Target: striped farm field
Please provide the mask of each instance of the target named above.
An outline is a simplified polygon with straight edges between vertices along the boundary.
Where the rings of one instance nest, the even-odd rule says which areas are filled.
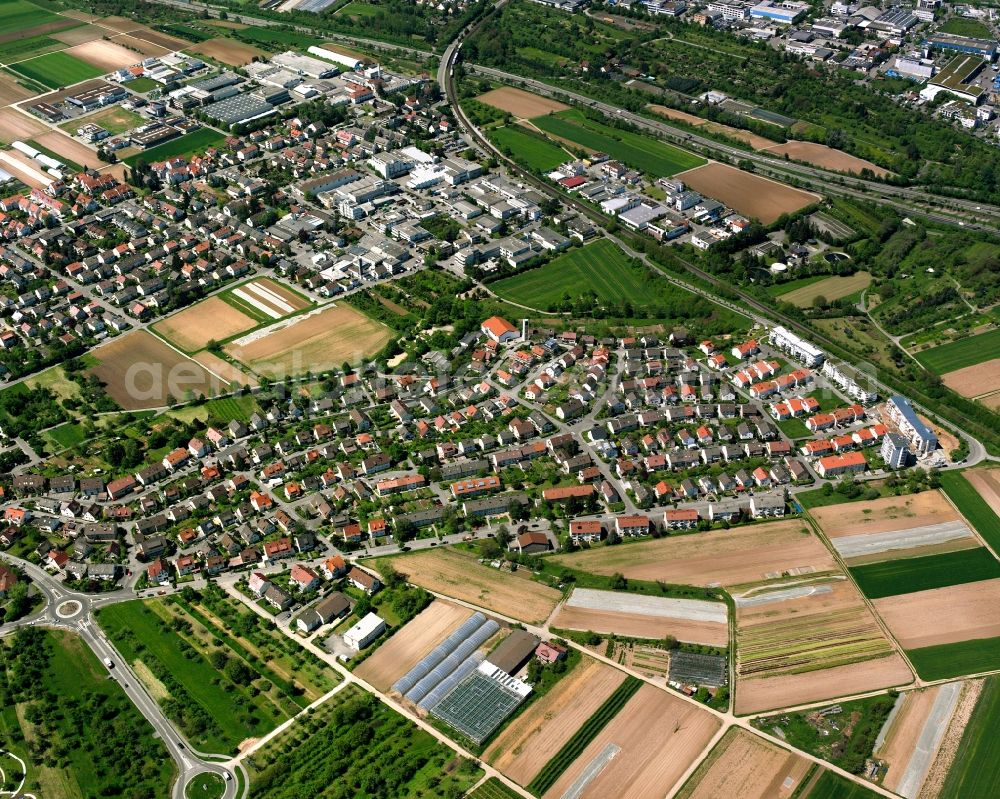
[[[234,287],[218,295],[220,299],[237,310],[261,323],[270,323],[310,307],[312,303],[306,298],[284,285],[266,278],[252,280]],[[215,336],[216,340],[222,340],[229,336]]]
[[[853,567],[849,570],[864,594],[871,599],[876,599],[1000,577],[1000,562],[984,547],[913,558],[886,561]]]
[[[62,52],[55,52],[11,65],[9,69],[52,89],[56,89],[74,84],[104,74],[104,70],[95,67],[82,60]]]
[[[871,282],[871,273],[861,271],[849,276],[833,276],[795,288],[778,296],[783,301],[788,302],[799,307],[812,307],[815,298],[821,296],[831,301],[845,297],[867,288]]]
[[[636,306],[644,306],[650,298],[648,281],[643,281],[643,272],[632,268],[626,255],[612,242],[603,239],[563,254],[542,267],[501,280],[489,286],[503,299],[541,309],[562,301],[567,294],[573,299],[590,292],[596,294],[598,301],[605,303],[629,302]]]
[[[1000,327],[991,331],[960,339],[953,342],[914,353],[917,360],[928,369],[938,374],[943,374],[980,363],[1000,356]]]

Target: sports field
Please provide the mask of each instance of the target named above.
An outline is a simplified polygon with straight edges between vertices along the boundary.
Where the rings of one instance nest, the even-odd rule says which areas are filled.
[[[629,131],[619,130],[588,118],[579,110],[571,109],[557,114],[536,117],[531,120],[534,125],[548,133],[576,143],[591,150],[600,151],[628,165],[657,177],[668,176],[706,164],[705,159],[649,137]]]
[[[158,146],[148,149],[124,159],[125,163],[133,167],[139,159],[150,163],[178,156],[188,156],[192,154],[201,153],[208,147],[220,145],[224,140],[224,135],[210,128],[205,127],[181,136]]]
[[[626,301],[638,306],[645,305],[650,295],[648,283],[642,280],[642,272],[631,267],[625,254],[612,242],[603,239],[563,254],[542,267],[498,281],[489,287],[504,299],[542,309],[564,300],[567,295],[574,299],[593,292],[602,303],[619,303]]]
[[[943,374],[969,366],[975,365],[996,357],[1000,350],[1000,328],[974,336],[962,338],[947,344],[914,353],[917,360],[928,369],[938,374]]]
[[[80,117],[59,126],[63,130],[73,135],[82,125],[90,123],[100,125],[113,135],[117,135],[146,123],[145,119],[137,114],[117,106],[114,106],[89,115]]]
[[[956,757],[944,783],[940,797],[970,799],[991,799],[997,795],[997,787],[1000,783],[1000,736],[996,733],[1000,725],[1000,678],[993,677],[986,680],[978,701],[961,738]]]
[[[505,126],[489,130],[487,135],[500,149],[531,168],[543,172],[550,171],[570,158],[564,150],[537,136],[527,133],[515,126]]]
[[[854,567],[849,569],[864,594],[871,599],[875,599],[965,583],[968,583],[1000,577],[1000,564],[986,548],[978,547],[970,549],[922,557],[886,561]]]
[[[104,74],[104,71],[64,52],[55,52],[11,65],[10,69],[49,88],[56,89],[71,85]]]

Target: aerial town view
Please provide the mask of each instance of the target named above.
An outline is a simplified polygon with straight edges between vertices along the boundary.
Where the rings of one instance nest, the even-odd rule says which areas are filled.
[[[980,0],[439,0],[0,0],[0,798],[43,799],[997,799],[1000,783],[1000,6]]]

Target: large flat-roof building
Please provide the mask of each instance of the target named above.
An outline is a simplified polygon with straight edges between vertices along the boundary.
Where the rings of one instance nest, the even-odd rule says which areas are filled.
[[[290,51],[272,56],[270,62],[302,75],[319,79],[336,76],[339,70],[331,63]]]
[[[813,367],[820,365],[825,359],[825,352],[781,325],[772,329],[769,337],[771,344],[803,362],[806,366]]]
[[[762,19],[788,25],[792,24],[809,10],[809,4],[796,0],[782,0],[778,2],[771,0],[764,0],[750,9],[750,17],[756,19]]]
[[[923,40],[924,44],[933,48],[941,50],[947,50],[979,56],[992,60],[996,57],[998,45],[997,41],[952,35],[953,34],[937,33],[928,36]]]
[[[274,106],[260,95],[255,93],[243,93],[205,106],[204,111],[207,116],[223,124],[230,125],[240,124],[267,116],[275,112]]]
[[[908,399],[900,395],[895,395],[886,404],[886,413],[897,425],[902,433],[907,436],[919,454],[924,455],[934,451],[938,446],[938,440],[934,432],[918,418],[917,413]]]

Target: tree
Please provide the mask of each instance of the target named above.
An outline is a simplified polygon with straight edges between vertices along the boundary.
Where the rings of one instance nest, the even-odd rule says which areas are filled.
[[[619,572],[615,572],[610,578],[609,585],[612,590],[625,590],[628,584],[626,579],[623,574]]]

